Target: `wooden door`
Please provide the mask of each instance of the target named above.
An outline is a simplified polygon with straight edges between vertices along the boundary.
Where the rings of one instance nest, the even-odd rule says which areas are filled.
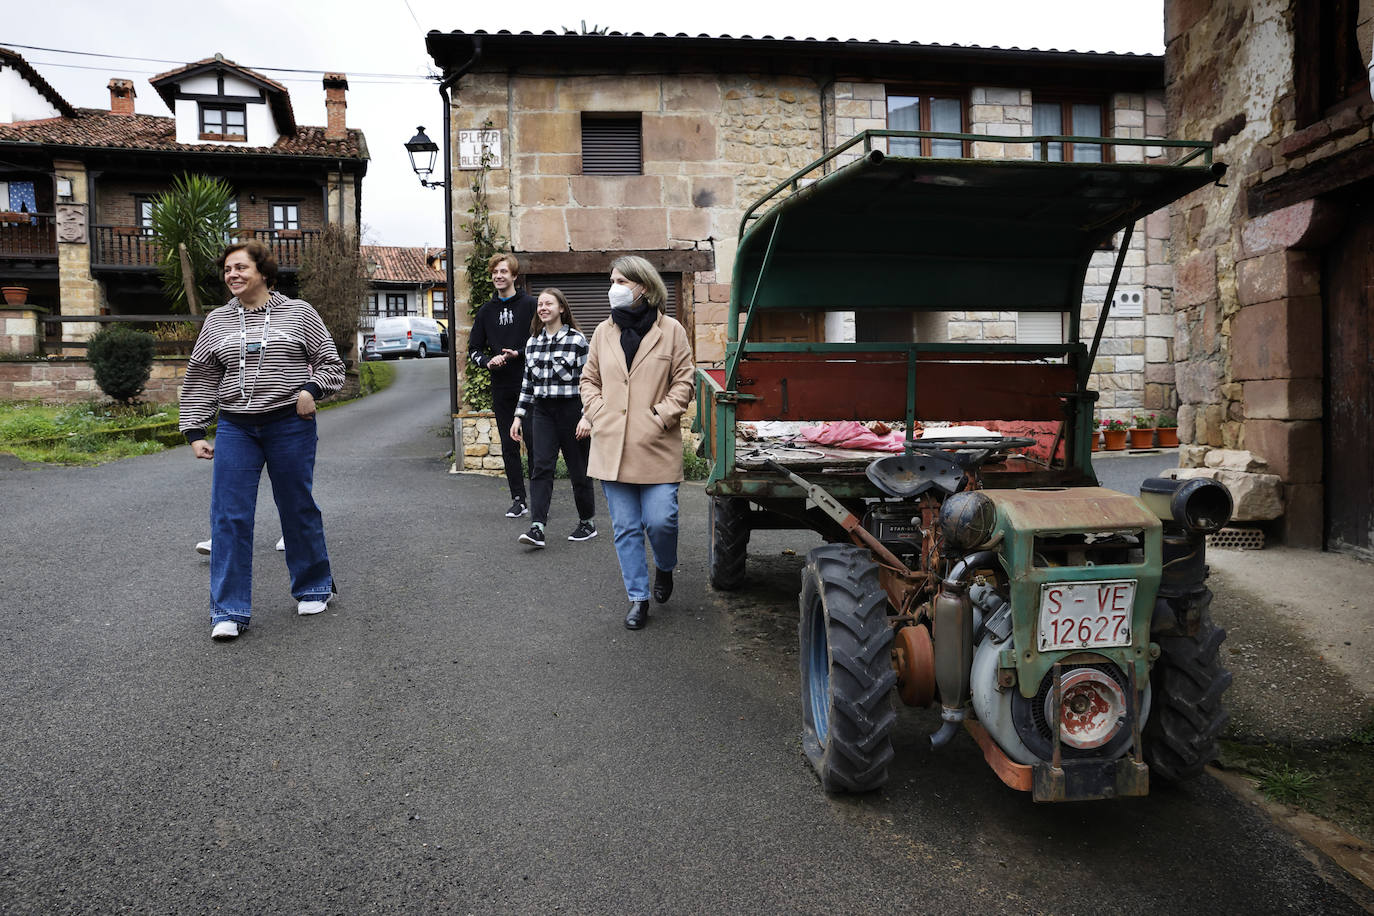
[[[1344,234],[1327,250],[1324,273],[1326,315],[1325,328],[1325,508],[1327,549],[1374,559],[1374,192],[1367,190],[1355,202]]]

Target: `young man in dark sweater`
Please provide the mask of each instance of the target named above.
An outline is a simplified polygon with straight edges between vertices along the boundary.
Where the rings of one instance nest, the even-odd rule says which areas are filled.
[[[489,260],[488,265],[496,295],[479,309],[474,318],[469,345],[469,358],[476,365],[490,371],[493,410],[500,439],[504,466],[512,501],[507,517],[516,518],[527,514],[526,488],[521,463],[520,444],[511,438],[509,433],[520,393],[524,366],[523,353],[535,315],[536,298],[517,289],[519,262],[513,254],[499,252]],[[532,444],[527,433],[524,442],[532,454]]]

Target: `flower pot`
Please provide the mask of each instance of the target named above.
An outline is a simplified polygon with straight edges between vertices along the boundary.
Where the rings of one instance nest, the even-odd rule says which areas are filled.
[[[1160,448],[1167,448],[1178,447],[1179,443],[1177,431],[1177,427],[1172,426],[1170,427],[1159,427],[1156,429],[1158,444]]]
[[[1128,430],[1131,448],[1149,448],[1153,446],[1154,429],[1132,428]]]
[[[7,286],[0,289],[7,305],[12,306],[17,306],[24,305],[27,300],[28,288],[19,286]]]
[[[1105,450],[1125,450],[1127,441],[1127,430],[1123,429],[1118,430],[1108,429],[1103,431]]]
[[[1091,451],[1098,451],[1101,447],[1101,437],[1099,431],[1095,431],[1090,434],[1090,443]]]

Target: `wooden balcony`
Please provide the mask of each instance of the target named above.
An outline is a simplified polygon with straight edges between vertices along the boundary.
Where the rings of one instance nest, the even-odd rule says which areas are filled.
[[[57,255],[55,224],[55,215],[50,213],[15,213],[6,211],[0,213],[0,259],[55,259]]]
[[[146,230],[137,227],[125,226],[96,225],[91,227],[91,262],[93,267],[120,270],[156,270],[161,251]],[[299,270],[305,251],[316,242],[322,233],[318,230],[245,229],[237,229],[236,236],[239,240],[255,239],[267,245],[282,270]]]

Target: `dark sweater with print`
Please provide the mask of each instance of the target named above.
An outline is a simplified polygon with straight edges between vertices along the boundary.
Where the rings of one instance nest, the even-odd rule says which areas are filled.
[[[519,292],[507,299],[493,298],[481,307],[474,318],[469,345],[469,357],[475,365],[489,368],[492,389],[519,389],[522,383],[524,366],[523,351],[530,334],[530,328],[534,319],[537,300],[527,293]],[[512,358],[501,367],[487,367],[491,359],[505,349],[515,350],[522,355]]]

